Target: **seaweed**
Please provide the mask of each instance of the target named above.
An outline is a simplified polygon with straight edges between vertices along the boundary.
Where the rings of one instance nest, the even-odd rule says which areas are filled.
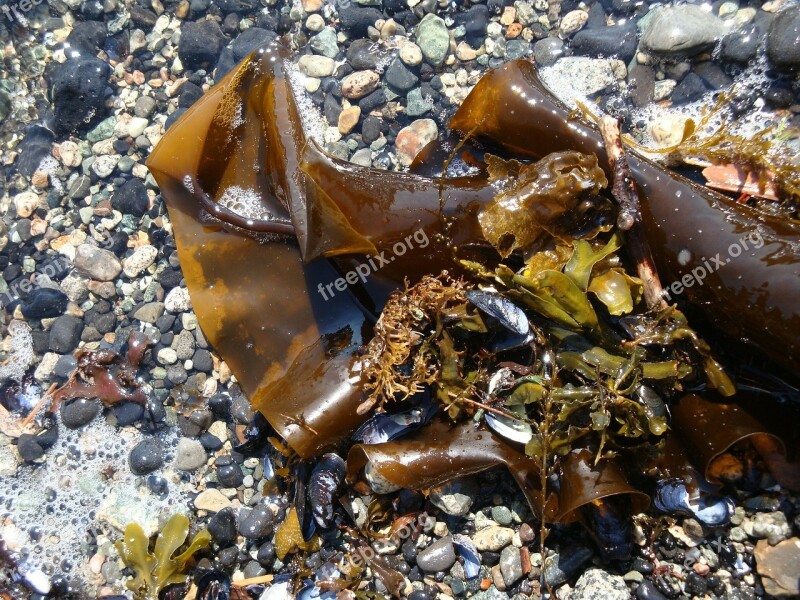
[[[157,537],[152,553],[150,549],[150,541],[138,523],[131,523],[126,527],[123,539],[115,543],[119,554],[126,566],[134,571],[134,575],[127,583],[127,587],[141,600],[158,600],[160,591],[173,584],[185,583],[187,568],[194,554],[207,547],[212,540],[208,530],[203,529],[194,536],[186,549],[180,554],[174,555],[186,542],[189,531],[189,519],[183,514],[174,514],[168,521]]]

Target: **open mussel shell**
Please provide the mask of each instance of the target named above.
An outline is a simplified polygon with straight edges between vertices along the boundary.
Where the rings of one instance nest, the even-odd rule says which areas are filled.
[[[454,546],[459,556],[463,558],[464,562],[464,571],[467,579],[472,579],[479,576],[480,571],[481,557],[472,541],[468,536],[457,534],[452,536]]]
[[[721,483],[709,469],[714,460],[738,443],[744,441],[751,441],[756,448],[769,446],[778,454],[785,456],[786,450],[781,439],[768,432],[762,424],[737,404],[711,401],[695,394],[690,394],[683,397],[673,408],[672,429],[680,436],[693,463],[701,469],[706,479],[713,483]]]
[[[658,482],[653,498],[653,504],[656,509],[667,514],[678,514],[693,517],[706,526],[713,527],[726,525],[733,515],[735,508],[734,502],[728,497],[704,494],[692,499],[684,481],[677,479],[666,479]]]
[[[507,440],[521,444],[526,444],[531,440],[533,433],[531,426],[527,423],[495,413],[487,412],[484,417],[487,424],[492,430]]]
[[[636,514],[645,511],[651,502],[648,495],[632,487],[628,482],[619,464],[614,459],[601,459],[597,465],[594,464],[594,454],[585,448],[571,451],[561,462],[560,485],[558,496],[558,521],[565,523],[577,521],[580,517],[579,509],[602,499],[620,495],[628,496],[632,512]]]
[[[358,428],[352,436],[352,441],[368,444],[374,444],[391,441],[405,437],[427,424],[439,408],[428,398],[418,406],[398,413],[379,413],[372,416]]]

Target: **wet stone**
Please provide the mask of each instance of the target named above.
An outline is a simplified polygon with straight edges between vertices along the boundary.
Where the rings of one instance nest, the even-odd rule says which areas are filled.
[[[431,573],[448,570],[454,563],[456,559],[455,551],[452,543],[452,539],[448,536],[438,540],[423,550],[418,553],[416,560],[418,567],[426,572]]]
[[[164,463],[163,450],[157,442],[149,439],[145,439],[137,444],[131,451],[129,457],[129,465],[132,472],[136,475],[146,475],[162,467]]]
[[[25,462],[30,463],[36,461],[44,455],[44,450],[33,435],[29,434],[23,434],[18,438],[17,445],[17,449],[21,457]]]
[[[239,529],[239,533],[248,539],[259,539],[267,537],[272,533],[273,514],[269,508],[264,506],[258,506],[253,509],[240,520]]]
[[[487,550],[496,552],[511,543],[514,533],[512,529],[495,525],[491,525],[476,532],[473,536],[473,541],[478,551],[485,551]]]
[[[511,525],[512,521],[512,515],[511,511],[508,507],[504,506],[496,506],[492,508],[491,513],[492,519],[502,526],[507,526]]]
[[[239,487],[242,483],[244,478],[242,471],[239,465],[235,463],[231,463],[231,464],[218,467],[217,472],[217,477],[220,484],[226,487],[233,488]]]
[[[272,567],[275,561],[276,555],[275,545],[271,542],[266,542],[259,547],[256,559],[263,567],[268,569]]]
[[[96,400],[91,400],[83,398],[79,398],[71,402],[62,404],[60,413],[62,422],[67,428],[74,429],[82,427],[92,421],[99,413],[101,409],[100,403]]]
[[[83,328],[83,322],[80,318],[70,315],[61,315],[51,326],[49,336],[49,347],[51,351],[61,354],[65,354],[72,351],[78,346]]]
[[[629,600],[630,594],[627,585],[622,577],[610,574],[601,569],[592,568],[586,571],[581,575],[576,584],[570,597],[573,600]]]
[[[508,546],[501,551],[499,565],[503,580],[506,586],[511,586],[523,576],[523,571],[521,561],[521,554],[519,549],[514,546]]]
[[[214,514],[209,520],[207,528],[215,542],[221,547],[225,547],[235,543],[237,536],[237,528],[235,511],[231,508],[226,508]]]
[[[59,290],[51,288],[38,288],[31,291],[25,300],[21,305],[21,312],[26,319],[39,319],[56,317],[62,314],[66,310],[68,299],[66,295]]]
[[[560,585],[577,573],[581,566],[593,556],[593,551],[585,547],[578,546],[553,555],[546,564],[545,571],[545,578],[548,584],[553,585]]]
[[[667,600],[667,597],[658,590],[652,582],[646,580],[639,585],[636,589],[636,598],[639,600]]]

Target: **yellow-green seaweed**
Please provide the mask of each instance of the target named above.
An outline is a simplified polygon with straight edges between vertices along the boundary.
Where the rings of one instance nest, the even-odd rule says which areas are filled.
[[[186,550],[177,556],[172,556],[186,541],[189,531],[190,521],[184,514],[174,514],[168,521],[156,539],[154,549],[150,553],[150,540],[138,523],[129,523],[125,530],[123,539],[115,543],[120,556],[127,566],[133,570],[135,574],[127,584],[128,589],[134,592],[138,600],[158,600],[160,591],[170,585],[183,583],[185,581],[186,569],[190,560],[195,553],[207,547],[211,540],[210,534],[205,528],[196,534]]]

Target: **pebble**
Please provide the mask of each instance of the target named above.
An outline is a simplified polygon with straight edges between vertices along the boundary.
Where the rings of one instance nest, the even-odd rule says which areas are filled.
[[[435,121],[431,119],[420,119],[410,125],[403,128],[397,135],[395,142],[399,162],[405,166],[410,165],[419,152],[430,142],[438,138],[438,128]]]
[[[49,338],[49,349],[53,352],[60,354],[65,354],[73,351],[79,344],[84,324],[81,319],[72,315],[62,315],[56,319],[50,327]]]
[[[511,586],[523,577],[523,571],[520,551],[518,547],[513,546],[506,546],[502,551],[500,555],[499,565],[505,587]]]
[[[406,113],[409,117],[418,117],[430,111],[434,108],[434,102],[428,97],[423,96],[422,89],[420,88],[415,88],[409,92],[407,96]]]
[[[164,302],[164,308],[168,311],[174,313],[184,312],[191,309],[191,301],[188,290],[182,287],[175,287],[166,295]]]
[[[450,570],[456,560],[456,556],[451,537],[447,536],[437,540],[429,546],[417,554],[416,561],[419,568],[426,572],[431,573]]]
[[[65,312],[68,302],[68,297],[64,293],[57,289],[51,288],[37,288],[32,290],[21,304],[21,311],[23,316],[27,319],[40,319],[57,317]]]
[[[545,579],[548,584],[552,586],[561,584],[565,582],[578,572],[582,565],[588,561],[593,555],[593,551],[588,548],[581,546],[565,549],[561,552],[553,554],[546,563],[545,568]]]
[[[240,466],[236,462],[231,462],[230,464],[218,466],[217,471],[217,478],[219,483],[229,488],[236,488],[243,484],[244,476]]]
[[[771,546],[787,538],[791,535],[791,528],[784,513],[779,511],[774,512],[761,512],[757,513],[751,518],[747,519],[743,522],[742,527],[748,535],[757,539],[767,539]]]
[[[133,178],[125,182],[123,185],[116,189],[111,198],[112,207],[124,214],[128,214],[138,217],[142,217],[149,209],[150,203],[145,186],[142,181],[137,178]]]
[[[208,488],[200,493],[195,499],[194,504],[196,509],[211,512],[218,512],[224,509],[231,507],[231,501],[216,488]]]
[[[502,526],[507,526],[511,525],[512,521],[512,515],[511,511],[507,506],[499,506],[492,507],[491,513],[492,519]]]
[[[157,322],[164,312],[164,303],[160,302],[150,302],[139,307],[133,314],[133,318],[143,322],[153,324]]]
[[[406,65],[400,58],[395,58],[386,70],[384,74],[384,81],[394,90],[400,93],[406,92],[414,87],[420,79]]]
[[[122,270],[122,266],[114,253],[90,244],[81,244],[76,249],[75,257],[73,262],[78,271],[96,281],[112,281],[119,275]]]
[[[606,89],[616,81],[612,61],[607,59],[599,59],[584,57],[564,57],[557,61],[548,71],[546,76],[548,80],[552,78],[562,82],[569,81],[573,93],[588,97],[596,94]]]
[[[303,55],[298,62],[298,69],[304,74],[310,77],[321,78],[329,76],[333,74],[335,67],[335,61],[328,57],[316,55]]]
[[[793,69],[800,66],[800,10],[795,6],[783,10],[774,17],[769,28],[767,38],[767,53],[770,60],[775,66],[785,69]]]
[[[158,254],[157,248],[151,245],[144,245],[137,248],[132,255],[123,260],[122,264],[125,275],[130,278],[135,278],[145,271],[155,260]]]
[[[30,463],[34,462],[43,456],[45,452],[41,445],[37,442],[36,437],[30,434],[21,434],[17,441],[17,449],[21,457],[26,463]]]
[[[559,26],[559,34],[563,37],[567,37],[575,33],[584,27],[588,20],[589,16],[587,12],[583,10],[573,10],[564,15]]]
[[[580,577],[576,583],[569,600],[629,600],[630,594],[626,583],[622,577],[610,574],[601,569],[592,568],[585,571]]]
[[[102,120],[106,112],[105,101],[110,70],[109,65],[93,56],[80,56],[71,58],[55,69],[50,92],[53,101],[55,123],[59,133],[72,133],[79,134],[88,130]]]
[[[583,55],[617,57],[627,62],[631,60],[636,53],[638,43],[637,38],[637,28],[635,22],[631,21],[626,24],[603,27],[582,29],[571,38],[571,48],[577,53]]]
[[[473,535],[472,539],[478,551],[490,551],[497,552],[509,544],[510,544],[514,536],[513,529],[496,525],[491,525],[478,531]]]
[[[237,534],[237,525],[235,511],[231,508],[226,508],[217,512],[210,518],[206,527],[216,543],[222,548],[232,545],[236,542]]]
[[[636,597],[639,600],[668,600],[666,596],[659,591],[651,581],[645,580],[636,588]]]
[[[153,472],[162,467],[164,463],[163,451],[159,444],[155,441],[150,439],[145,439],[137,444],[131,451],[129,455],[129,465],[133,474],[138,475],[145,475]]]
[[[566,53],[563,41],[556,37],[547,37],[536,42],[533,47],[534,57],[537,64],[541,67],[549,66],[553,64]]]
[[[336,32],[332,27],[326,27],[316,35],[309,40],[309,46],[314,52],[323,56],[333,59],[339,54],[339,49]]]
[[[249,511],[246,515],[240,522],[238,530],[241,535],[248,539],[261,539],[270,536],[272,533],[273,512],[267,506],[260,505]]]
[[[195,22],[187,22],[182,26],[178,50],[178,55],[184,67],[190,69],[213,68],[227,42],[226,38],[216,21],[208,20],[202,20]]]
[[[401,61],[406,65],[411,67],[415,67],[421,64],[423,60],[423,55],[421,50],[418,45],[412,42],[406,42],[400,46],[398,55]]]
[[[454,480],[432,488],[429,495],[429,499],[432,504],[449,515],[458,516],[462,516],[468,513],[479,490],[477,483],[473,478],[469,477]]]
[[[450,34],[443,19],[433,14],[427,14],[417,26],[416,35],[416,42],[419,47],[424,58],[427,62],[434,66],[439,66],[443,64],[449,50],[450,44]]]
[[[30,217],[39,205],[39,195],[32,191],[27,191],[16,195],[13,200],[16,211],[18,217],[26,218]]]
[[[373,92],[380,85],[380,76],[377,72],[370,70],[356,71],[346,76],[342,81],[342,95],[349,99],[359,99]]]
[[[725,31],[725,25],[721,19],[697,5],[691,4],[676,5],[657,9],[649,20],[640,42],[642,48],[646,51],[660,55],[693,55],[707,48],[719,39]]]
[[[198,440],[182,437],[179,441],[176,450],[173,466],[177,469],[183,471],[193,471],[204,465],[207,459],[206,450]]]
[[[96,400],[92,400],[84,398],[80,398],[71,402],[62,404],[60,412],[62,422],[68,429],[77,429],[91,422],[99,413],[101,409],[100,403]]]
[[[356,105],[357,106],[351,106],[342,110],[339,114],[338,121],[338,129],[340,134],[347,135],[355,128],[359,121],[361,116],[361,111],[360,107]]]

